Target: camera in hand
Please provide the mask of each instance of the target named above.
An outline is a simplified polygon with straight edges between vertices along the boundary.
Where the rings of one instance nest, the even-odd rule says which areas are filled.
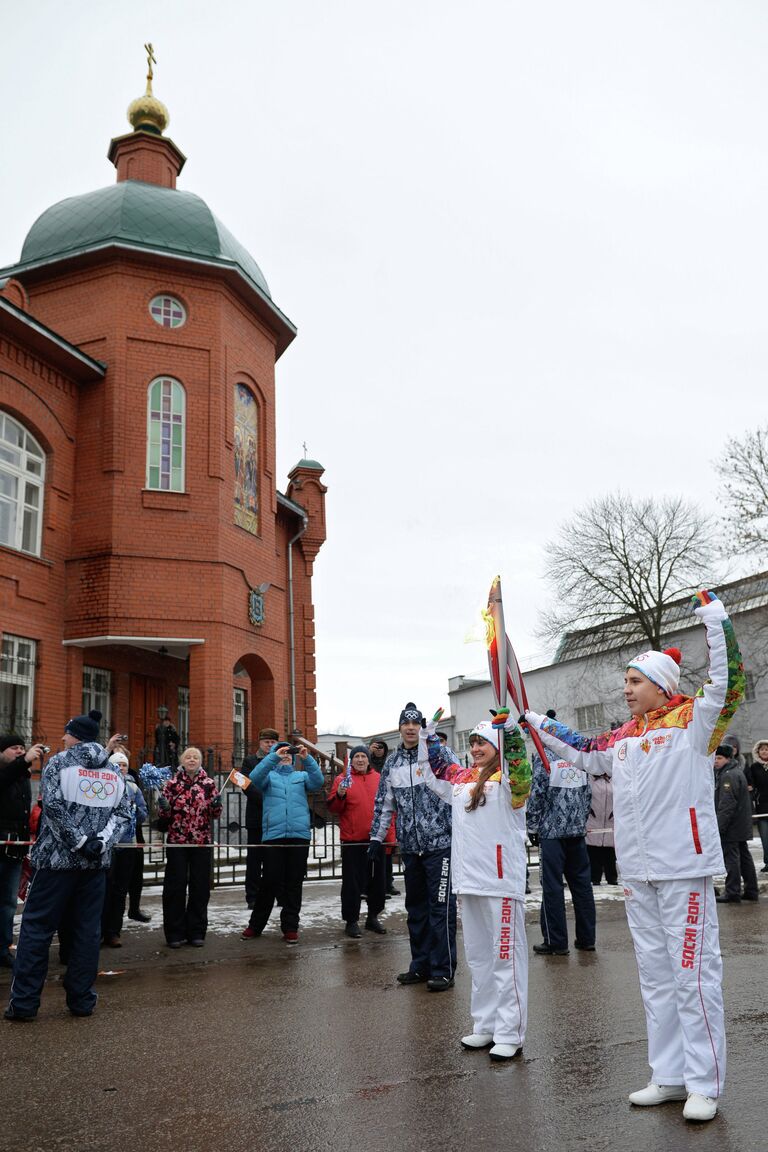
[[[40,745],[41,750],[43,754],[49,754],[51,750],[50,746],[43,744],[44,745]]]

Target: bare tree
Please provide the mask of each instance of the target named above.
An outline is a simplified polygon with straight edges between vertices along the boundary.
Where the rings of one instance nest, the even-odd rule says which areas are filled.
[[[599,628],[599,646],[604,650],[646,638],[652,648],[661,647],[662,631],[670,632],[669,622],[662,628],[664,614],[675,601],[712,582],[718,552],[713,521],[683,499],[637,500],[620,493],[596,500],[574,514],[547,549],[547,576],[557,594],[557,602],[546,619],[542,618],[541,634],[551,640],[570,632]]]
[[[768,423],[740,438],[734,437],[727,440],[722,454],[715,464],[715,469],[722,481],[722,493],[726,507],[724,522],[733,533],[742,549],[755,553],[768,553]]]

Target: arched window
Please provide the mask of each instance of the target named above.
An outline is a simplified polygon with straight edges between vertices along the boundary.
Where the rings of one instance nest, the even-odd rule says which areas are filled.
[[[41,549],[42,517],[45,468],[45,455],[39,444],[20,423],[8,414],[0,413],[0,544],[35,555],[40,555]]]
[[[148,390],[147,440],[147,488],[157,490],[184,491],[185,463],[184,454],[185,432],[185,393],[181,384],[171,377],[158,377],[150,383]]]
[[[259,535],[259,507],[258,492],[259,482],[258,439],[258,406],[254,395],[243,384],[236,384],[234,390],[234,468],[235,472],[234,511],[234,522],[255,535]]]

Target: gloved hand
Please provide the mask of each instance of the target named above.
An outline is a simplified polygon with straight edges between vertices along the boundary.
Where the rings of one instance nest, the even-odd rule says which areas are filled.
[[[422,717],[421,727],[427,738],[428,739],[436,737],[437,725],[442,717],[444,710],[441,706],[435,713],[429,721]]]
[[[157,806],[160,811],[165,812],[170,811],[170,803],[166,797],[162,793],[158,798],[157,802]]]
[[[371,840],[368,848],[367,855],[368,859],[371,863],[375,863],[383,859],[384,853],[384,846],[382,842],[375,840]]]
[[[540,842],[538,832],[528,832],[528,839],[532,847],[538,847]]]
[[[79,850],[88,861],[95,862],[100,860],[105,849],[104,843],[98,836],[94,836],[88,838]]]
[[[494,729],[504,729],[508,722],[510,713],[508,708],[504,707],[497,711],[491,710],[492,714],[492,725]]]

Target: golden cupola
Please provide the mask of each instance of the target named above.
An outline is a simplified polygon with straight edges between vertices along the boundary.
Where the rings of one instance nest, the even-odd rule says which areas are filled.
[[[152,66],[156,61],[151,42],[145,44],[148,68],[145,93],[131,102],[127,111],[128,120],[135,131],[142,131],[162,135],[170,121],[168,109],[152,92],[153,71]]]

